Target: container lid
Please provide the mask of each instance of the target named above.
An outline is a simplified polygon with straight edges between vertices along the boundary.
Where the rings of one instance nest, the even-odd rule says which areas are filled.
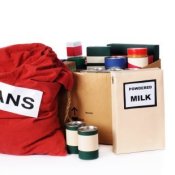
[[[70,130],[78,130],[78,128],[85,125],[86,124],[82,121],[72,121],[67,123],[66,124],[66,128]]]
[[[90,135],[94,135],[98,133],[98,131],[97,127],[93,126],[83,126],[79,128],[78,129],[78,134],[81,135],[89,136]]]
[[[127,56],[121,55],[117,55],[115,56],[111,56],[105,57],[105,60],[112,59],[127,59]]]
[[[118,67],[113,67],[106,69],[109,71],[119,71],[124,70],[122,68]]]

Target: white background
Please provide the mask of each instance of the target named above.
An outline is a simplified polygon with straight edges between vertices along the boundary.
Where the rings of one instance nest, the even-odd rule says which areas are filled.
[[[163,151],[157,151],[116,156],[112,152],[110,147],[100,147],[100,158],[94,161],[80,161],[77,156],[58,157],[40,156],[19,157],[6,155],[0,155],[0,175],[31,175],[40,174],[44,175],[48,174],[52,175],[71,174],[100,174],[141,175],[152,175],[156,174],[160,175],[171,174],[175,175],[175,117],[174,113],[175,109],[174,97],[175,85],[174,86],[175,66],[175,7],[173,0],[27,0],[0,0],[0,47],[18,43],[41,42],[52,47],[57,53],[59,58],[65,58],[66,53],[65,46],[67,41],[81,41],[84,48],[89,45],[104,45],[111,42],[131,43],[160,44],[160,54],[162,61],[162,65],[164,72],[166,119],[166,149]]]

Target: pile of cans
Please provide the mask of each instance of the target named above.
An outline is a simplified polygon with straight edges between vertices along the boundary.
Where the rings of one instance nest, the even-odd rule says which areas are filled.
[[[128,48],[127,51],[127,55],[126,55],[108,56],[104,58],[104,69],[107,70],[115,70],[132,69],[139,69],[147,66],[148,64],[148,59],[147,48]],[[93,67],[97,69],[98,69],[98,65],[97,67]]]
[[[79,154],[79,158],[84,160],[88,160],[97,159],[99,155],[98,146],[98,131],[97,127],[88,125],[85,125],[85,123],[81,121],[73,121],[66,123],[66,141],[68,152],[71,154]]]
[[[67,43],[67,61],[73,61],[75,64],[76,70],[81,70],[91,72],[111,71],[127,69],[138,69],[146,67],[149,64],[153,62],[152,57],[148,54],[150,51],[146,46],[144,47],[130,47],[133,45],[128,45],[128,49],[126,45],[121,45],[121,47],[119,50],[118,46],[114,49],[113,45],[101,46],[88,46],[87,49],[87,56],[85,57],[82,56],[82,46],[80,42],[73,42],[71,43]],[[150,46],[156,53],[158,52],[157,47],[153,45],[154,46]],[[113,53],[113,49],[116,50],[116,54]],[[72,71],[72,66],[71,69]]]

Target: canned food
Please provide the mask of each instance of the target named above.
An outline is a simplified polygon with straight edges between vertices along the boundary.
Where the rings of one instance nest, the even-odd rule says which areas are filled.
[[[78,129],[78,143],[79,157],[80,159],[89,160],[95,159],[98,158],[99,154],[98,147],[98,131],[97,127],[93,126],[83,126],[79,128]]]
[[[105,68],[107,69],[114,68],[125,69],[127,66],[127,57],[125,56],[112,56],[110,57],[105,57]]]
[[[147,48],[129,48],[127,49],[128,61],[128,68],[142,68],[148,65],[148,59]]]
[[[68,152],[68,153],[73,154],[78,154],[78,128],[85,125],[85,123],[81,121],[72,121],[67,123],[66,124],[66,141]]]

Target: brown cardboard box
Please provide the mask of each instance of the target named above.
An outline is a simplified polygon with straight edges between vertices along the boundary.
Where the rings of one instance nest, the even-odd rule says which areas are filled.
[[[122,153],[126,153],[144,151],[149,150],[164,149],[164,110],[163,87],[163,74],[161,69],[155,68],[149,68],[147,69],[141,69],[136,71],[132,70],[125,71],[111,72],[112,104],[113,145],[114,152],[118,154]]]
[[[75,84],[72,93],[71,116],[78,116],[79,120],[83,120],[88,124],[97,126],[99,130],[99,137],[100,143],[107,144],[112,144],[112,117],[111,106],[111,78],[110,73],[91,73],[84,72],[80,73],[74,73]],[[74,111],[75,107],[78,111]]]
[[[74,87],[71,93],[71,106],[69,116],[72,118],[77,118],[83,120],[88,124],[97,126],[99,129],[99,142],[102,144],[112,144],[112,120],[111,87],[111,74],[109,73],[97,73],[79,72],[75,72],[74,74],[73,72],[75,82]],[[60,94],[61,96],[63,96],[58,99],[62,99],[59,105],[60,113],[61,117],[64,118],[65,116],[66,103],[65,102],[66,98],[65,95],[66,95],[62,90]],[[153,67],[160,67],[160,60],[158,60],[158,61],[154,63]]]

